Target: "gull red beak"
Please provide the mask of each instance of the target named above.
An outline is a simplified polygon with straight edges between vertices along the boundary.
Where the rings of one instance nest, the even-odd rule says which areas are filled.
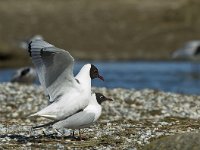
[[[112,101],[114,100],[110,98],[106,98],[107,101]]]
[[[102,80],[103,82],[104,80],[104,78],[102,76],[98,75],[98,78]]]

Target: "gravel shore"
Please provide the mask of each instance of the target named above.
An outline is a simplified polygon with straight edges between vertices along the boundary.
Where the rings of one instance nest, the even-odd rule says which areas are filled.
[[[73,139],[70,135],[70,130],[63,130],[63,135],[58,134],[50,128],[43,128],[35,130],[31,130],[32,126],[38,125],[50,121],[42,118],[33,119],[28,118],[29,115],[45,107],[48,103],[47,99],[44,95],[41,87],[36,85],[30,85],[32,86],[7,83],[0,84],[0,112],[1,116],[0,121],[0,149],[28,149],[34,148],[49,149],[78,149],[82,148],[89,149],[115,149],[116,147],[120,149],[143,149],[143,147],[155,140],[159,139],[163,137],[181,133],[190,132],[199,133],[200,123],[198,119],[200,116],[200,96],[190,96],[164,92],[147,89],[141,90],[114,89],[98,88],[93,88],[94,92],[99,92],[115,100],[112,102],[105,102],[103,105],[102,115],[96,124],[83,130],[82,133],[84,137],[84,140]],[[76,134],[78,137],[78,130]]]

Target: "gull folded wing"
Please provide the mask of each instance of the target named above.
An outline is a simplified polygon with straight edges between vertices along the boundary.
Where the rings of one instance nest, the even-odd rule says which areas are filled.
[[[87,127],[92,124],[95,118],[95,114],[94,113],[84,112],[86,111],[82,111],[77,113],[73,115],[72,115],[69,117],[63,120],[59,121],[54,124],[53,123],[53,128],[60,129],[58,128],[66,127],[64,128],[78,129],[78,128],[80,129],[86,127]]]

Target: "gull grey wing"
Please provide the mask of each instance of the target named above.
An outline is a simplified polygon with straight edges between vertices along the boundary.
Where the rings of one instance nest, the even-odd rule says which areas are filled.
[[[34,40],[29,43],[29,52],[38,74],[39,79],[46,92],[50,97],[50,101],[52,101],[61,95],[64,89],[62,89],[68,87],[73,86],[74,82],[75,84],[75,79],[73,75],[73,70],[74,60],[72,56],[67,51],[57,48],[54,46],[42,40]]]
[[[80,112],[75,114],[65,119],[55,123],[53,126],[53,128],[60,129],[58,128],[63,128],[63,127],[65,128],[78,129],[82,128],[87,127],[92,124],[95,118],[95,114],[94,113],[90,113],[83,111]]]

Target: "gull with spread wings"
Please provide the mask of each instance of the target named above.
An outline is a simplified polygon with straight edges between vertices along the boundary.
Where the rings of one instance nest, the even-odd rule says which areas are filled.
[[[97,78],[104,80],[103,77],[99,75],[99,71],[95,66],[91,64],[87,64],[83,66],[78,74],[74,77],[73,73],[74,59],[69,52],[58,48],[42,40],[35,40],[30,42],[28,50],[33,63],[35,66],[37,74],[38,74],[39,80],[45,91],[45,94],[49,96],[49,101],[52,103],[38,112],[31,115],[32,116],[43,117],[51,119],[57,121],[62,120],[87,107],[89,103],[91,96],[91,80]]]

